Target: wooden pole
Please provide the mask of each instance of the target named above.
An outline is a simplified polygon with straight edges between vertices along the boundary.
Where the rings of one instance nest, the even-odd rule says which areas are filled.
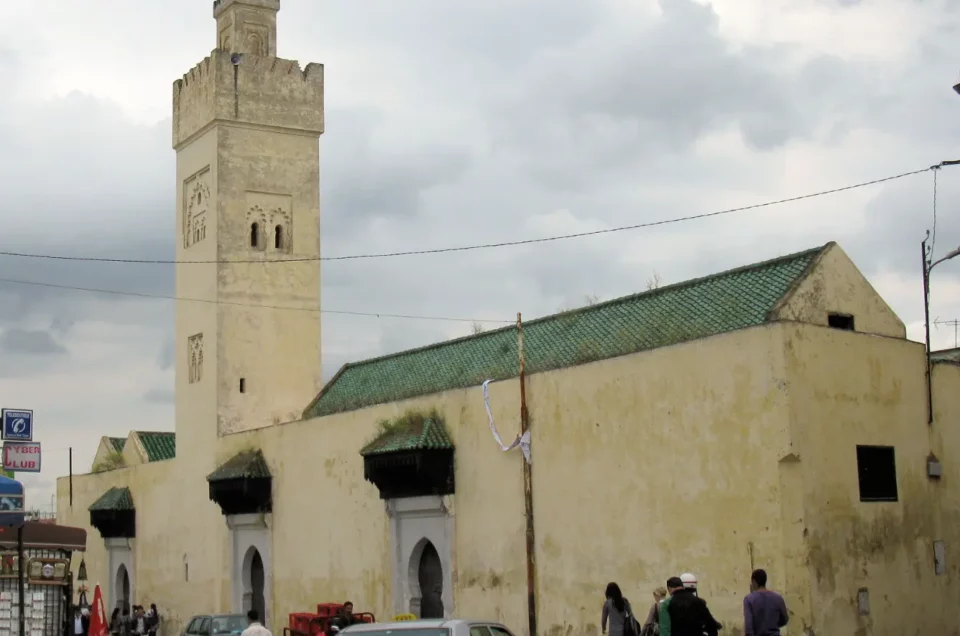
[[[71,509],[73,504],[73,493],[72,454],[72,447],[70,447],[68,453],[69,482],[69,504]]]
[[[527,590],[528,598],[528,622],[529,636],[537,636],[537,592],[534,519],[531,465],[521,452],[521,461],[523,469],[524,496],[526,531]],[[522,320],[521,314],[517,313],[517,317],[521,418],[521,436],[529,431],[529,417],[526,401],[525,378],[525,362]]]

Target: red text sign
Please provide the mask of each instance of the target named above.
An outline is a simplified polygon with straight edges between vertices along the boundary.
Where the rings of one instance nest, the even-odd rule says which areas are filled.
[[[37,473],[41,472],[41,444],[38,442],[8,442],[3,443],[3,469],[8,471],[21,472],[33,472]]]

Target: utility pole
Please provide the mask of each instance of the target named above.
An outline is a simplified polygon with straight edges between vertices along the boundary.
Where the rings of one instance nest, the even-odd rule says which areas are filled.
[[[528,613],[528,622],[529,636],[537,636],[537,619],[536,568],[534,520],[531,464],[521,452],[521,459],[523,470],[524,497],[526,529],[526,550]],[[529,429],[529,416],[526,402],[525,379],[525,360],[522,321],[521,314],[517,313],[517,319],[521,420],[521,436],[526,435]]]
[[[928,252],[927,243],[929,236],[929,231],[927,236],[922,242],[922,263],[924,307],[926,370],[928,425],[932,425],[933,421],[932,369],[930,333],[929,301],[930,295],[930,273],[936,265],[960,256],[960,247],[950,252],[945,256],[935,261],[931,259],[933,255]]]

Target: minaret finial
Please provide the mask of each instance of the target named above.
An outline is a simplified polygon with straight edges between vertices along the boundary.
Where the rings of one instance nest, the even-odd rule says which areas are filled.
[[[228,52],[267,57],[276,57],[277,15],[280,8],[280,0],[213,0],[213,14],[217,22],[217,48]]]

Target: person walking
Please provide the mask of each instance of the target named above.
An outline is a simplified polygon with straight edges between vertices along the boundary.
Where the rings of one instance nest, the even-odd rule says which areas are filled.
[[[90,620],[88,608],[81,608],[78,604],[74,609],[74,627],[73,632],[74,636],[88,636],[89,632]]]
[[[242,633],[241,636],[272,636],[272,633],[260,623],[260,618],[256,609],[252,609],[247,612],[248,626]]]
[[[607,585],[605,592],[605,598],[601,618],[601,632],[606,635],[609,620],[609,636],[637,636],[636,620],[629,602],[623,595],[617,583],[612,582]]]
[[[123,625],[121,617],[121,611],[120,607],[116,607],[112,612],[109,625],[109,631],[111,636],[121,636],[123,629]]]
[[[757,569],[751,574],[750,592],[743,600],[745,636],[781,636],[781,629],[786,626],[789,620],[787,609],[783,598],[779,593],[766,589],[767,579],[767,573],[762,569]]]
[[[680,577],[671,577],[667,586],[671,593],[670,599],[661,605],[660,624],[660,636],[717,636],[721,625],[712,615],[705,601],[697,595],[696,580],[692,575],[685,574],[682,578],[687,579],[682,581]]]
[[[156,636],[159,629],[160,619],[156,604],[151,603],[150,608],[146,613],[145,624],[148,636]]]
[[[659,623],[659,614],[660,606],[667,596],[667,590],[663,587],[658,587],[653,592],[654,602],[641,629],[640,636],[659,636],[660,632]]]

